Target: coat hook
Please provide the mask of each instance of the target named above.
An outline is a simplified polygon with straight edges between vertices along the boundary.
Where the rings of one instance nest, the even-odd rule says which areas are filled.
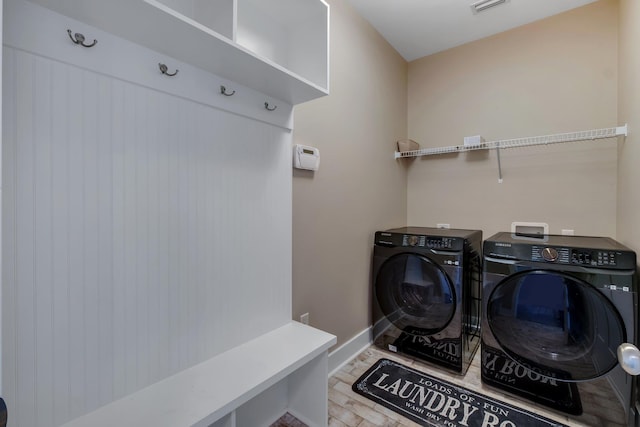
[[[235,94],[237,92],[234,90],[231,92],[227,92],[227,88],[225,86],[221,85],[220,88],[220,93],[226,96],[231,96]]]
[[[168,72],[168,68],[165,64],[161,63],[159,63],[159,68],[162,74],[164,74],[168,76],[176,76],[179,70],[177,68],[176,71],[174,73],[170,73]]]
[[[267,102],[264,103],[265,109],[267,109],[269,111],[273,111],[277,109],[277,106],[273,106],[273,108],[271,108],[269,107],[269,103]]]
[[[97,40],[94,39],[93,43],[91,44],[85,44],[85,37],[83,34],[79,33],[75,33],[75,35],[71,35],[73,34],[69,28],[67,31],[70,38],[74,43],[88,48],[92,47],[97,44]]]

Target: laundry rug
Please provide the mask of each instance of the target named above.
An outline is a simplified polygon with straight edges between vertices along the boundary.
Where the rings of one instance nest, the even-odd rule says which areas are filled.
[[[389,409],[402,415],[421,425],[443,427],[483,427],[487,426],[506,427],[538,427],[545,426],[564,427],[568,426],[461,387],[418,371],[388,359],[380,359],[351,386],[353,391],[384,406]]]

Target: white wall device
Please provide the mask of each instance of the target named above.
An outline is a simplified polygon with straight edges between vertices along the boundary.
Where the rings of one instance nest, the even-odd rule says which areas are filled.
[[[464,137],[464,145],[465,147],[476,146],[483,144],[485,140],[482,136],[478,135],[474,135],[476,136],[468,136]]]
[[[320,154],[319,149],[313,147],[295,144],[293,148],[293,164],[295,168],[315,171],[318,170],[319,165],[320,161]]]
[[[511,223],[511,232],[515,239],[517,235],[518,236],[524,236],[526,240],[529,236],[538,236],[541,238],[549,234],[549,227],[548,223],[538,222],[516,222]]]

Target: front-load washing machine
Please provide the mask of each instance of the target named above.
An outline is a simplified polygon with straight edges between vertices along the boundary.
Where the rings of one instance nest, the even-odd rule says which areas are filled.
[[[407,227],[376,232],[372,266],[373,288],[373,336],[375,345],[390,351],[402,353],[416,359],[433,364],[459,374],[465,373],[479,345],[480,339],[481,279],[481,263],[482,232],[475,230],[443,229],[418,227]]]
[[[627,371],[636,376],[640,363],[640,355],[635,347],[637,338],[637,320],[636,253],[610,238],[554,235],[526,236],[509,233],[499,233],[484,241],[481,376],[483,383],[549,407],[591,426],[630,426],[635,424],[635,380]]]

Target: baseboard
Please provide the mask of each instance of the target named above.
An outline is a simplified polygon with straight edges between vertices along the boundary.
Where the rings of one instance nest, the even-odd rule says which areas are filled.
[[[366,348],[372,344],[372,327],[368,327],[340,346],[328,355],[328,362],[329,378],[343,366],[350,361]]]

